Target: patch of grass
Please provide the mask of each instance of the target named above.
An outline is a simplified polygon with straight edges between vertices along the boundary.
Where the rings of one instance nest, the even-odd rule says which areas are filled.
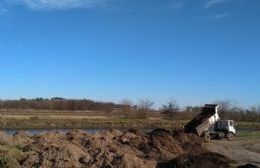
[[[260,131],[239,131],[237,135],[237,137],[242,138],[259,138],[260,140]]]
[[[8,166],[8,158],[4,156],[0,156],[0,167],[3,168],[7,168]]]
[[[18,159],[19,161],[22,157],[22,151],[18,148],[15,146],[0,146],[0,167],[3,168],[15,168],[19,167]]]
[[[239,128],[243,128],[256,129],[260,129],[260,122],[239,122],[237,123],[238,127]]]

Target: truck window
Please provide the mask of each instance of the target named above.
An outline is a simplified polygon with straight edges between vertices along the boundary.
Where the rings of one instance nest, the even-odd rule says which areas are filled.
[[[226,128],[228,126],[228,122],[226,121],[220,121],[217,123],[217,127],[221,129],[222,128]]]

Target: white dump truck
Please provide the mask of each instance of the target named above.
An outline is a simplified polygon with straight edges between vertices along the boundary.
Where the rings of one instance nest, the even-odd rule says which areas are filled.
[[[195,133],[199,136],[204,136],[205,140],[216,139],[226,138],[231,141],[233,137],[236,133],[235,125],[233,120],[221,120],[218,114],[218,108],[219,106],[215,104],[206,104],[203,108],[202,112],[198,115],[193,118],[190,122],[186,124],[184,129],[186,133],[187,132]]]

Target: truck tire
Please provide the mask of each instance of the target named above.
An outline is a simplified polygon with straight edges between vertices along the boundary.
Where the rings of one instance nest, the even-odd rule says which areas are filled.
[[[228,141],[232,141],[234,137],[233,133],[227,133],[227,135],[226,136]]]
[[[210,141],[211,139],[209,132],[205,132],[204,134],[204,138],[206,141]]]

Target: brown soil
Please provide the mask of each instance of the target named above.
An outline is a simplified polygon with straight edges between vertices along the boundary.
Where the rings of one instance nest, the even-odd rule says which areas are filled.
[[[122,132],[118,130],[100,131],[93,135],[83,131],[72,131],[66,134],[52,133],[48,133],[36,136],[31,136],[24,132],[22,132],[10,137],[4,136],[3,141],[9,145],[11,144],[20,148],[23,156],[16,160],[21,167],[40,167],[45,168],[50,167],[63,168],[84,167],[97,168],[101,167],[106,168],[139,168],[184,167],[205,167],[222,167],[224,168],[229,167],[229,160],[222,155],[208,152],[207,150],[202,147],[202,140],[194,134],[189,134],[179,131],[155,130],[148,134],[133,129],[128,131]]]
[[[5,132],[1,131],[0,132],[0,145],[8,145],[12,144],[11,139]]]

